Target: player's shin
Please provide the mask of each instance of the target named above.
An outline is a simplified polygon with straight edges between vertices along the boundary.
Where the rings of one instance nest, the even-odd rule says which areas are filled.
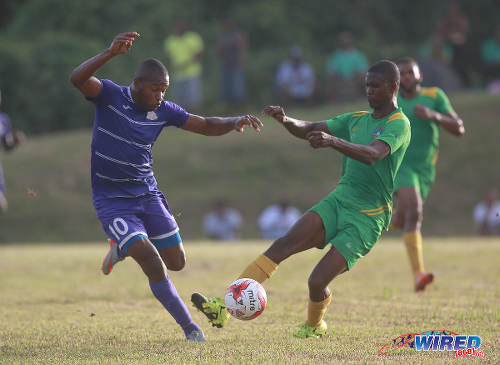
[[[187,336],[192,331],[197,329],[201,331],[198,326],[194,323],[190,314],[187,308],[182,300],[179,296],[175,287],[168,277],[164,281],[158,282],[150,282],[150,287],[154,295],[182,328]]]
[[[325,299],[319,302],[316,302],[309,299],[308,310],[308,317],[306,322],[308,326],[315,327],[319,327],[321,324],[324,315],[332,299],[332,293]]]
[[[278,264],[277,264],[269,258],[262,253],[258,258],[251,263],[241,274],[238,278],[249,278],[257,281],[261,283],[271,277],[278,268]]]

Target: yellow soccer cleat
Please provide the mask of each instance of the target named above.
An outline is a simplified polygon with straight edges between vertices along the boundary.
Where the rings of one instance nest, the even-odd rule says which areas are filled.
[[[327,326],[326,322],[322,319],[320,326],[316,327],[312,327],[308,325],[305,323],[299,326],[300,327],[298,331],[294,334],[294,337],[299,338],[305,339],[308,338],[319,338],[325,335],[326,334]]]
[[[214,327],[221,328],[225,326],[229,319],[230,315],[220,297],[208,298],[203,295],[199,293],[192,293],[191,301],[195,307],[203,313],[207,317],[209,321]]]

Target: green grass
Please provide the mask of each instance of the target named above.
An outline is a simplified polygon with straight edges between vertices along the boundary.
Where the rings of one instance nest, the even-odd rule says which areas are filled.
[[[381,357],[377,355],[378,347],[403,334],[428,330],[445,329],[461,334],[481,336],[484,358],[477,363],[496,364],[500,363],[500,267],[497,260],[500,255],[500,240],[458,239],[426,240],[425,247],[426,267],[433,270],[437,277],[436,281],[425,293],[413,293],[407,258],[401,241],[385,238],[350,272],[334,280],[332,287],[335,296],[324,318],[329,325],[328,335],[320,340],[298,340],[291,336],[297,325],[304,321],[306,313],[308,275],[324,251],[313,250],[294,256],[283,263],[273,278],[265,284],[269,300],[268,307],[260,317],[250,322],[231,320],[226,329],[210,328],[205,318],[193,309],[193,317],[203,328],[208,338],[207,344],[187,344],[177,325],[150,293],[144,275],[130,258],[119,264],[108,278],[99,272],[100,261],[106,250],[105,244],[52,245],[0,245],[0,364],[78,364],[229,363],[233,364],[262,363],[374,363],[435,364],[476,363],[471,357],[457,360],[451,352],[418,352],[407,349],[397,350]],[[188,264],[182,272],[170,274],[182,298],[187,302],[193,291],[201,290],[208,295],[222,295],[226,287],[252,259],[264,250],[267,244],[260,241],[247,241],[236,244],[218,244],[199,242],[187,244]]]
[[[340,175],[341,155],[330,149],[312,150],[306,142],[292,137],[276,121],[265,118],[263,132],[259,135],[248,129],[243,135],[233,133],[220,137],[205,137],[168,127],[160,137],[154,148],[154,168],[158,180],[180,225],[183,238],[190,239],[202,237],[201,220],[215,199],[225,196],[235,207],[241,210],[245,220],[243,235],[247,238],[258,237],[256,222],[259,213],[269,204],[286,197],[303,211],[309,208],[334,188]],[[7,182],[10,212],[0,218],[0,242],[24,242],[97,241],[105,238],[91,203],[89,162],[91,134],[90,129],[33,138],[15,152],[1,156]],[[451,97],[453,104],[464,120],[467,131],[465,138],[458,140],[443,131],[437,180],[425,205],[423,234],[442,235],[469,235],[473,234],[472,213],[473,206],[500,177],[499,170],[490,166],[500,166],[496,128],[500,107],[497,97],[481,93],[466,93]],[[368,105],[363,101],[356,104],[337,105],[287,111],[291,116],[311,120],[322,120],[348,111],[366,109]],[[38,192],[36,198],[26,193],[32,187]],[[92,118],[89,104],[89,124]]]

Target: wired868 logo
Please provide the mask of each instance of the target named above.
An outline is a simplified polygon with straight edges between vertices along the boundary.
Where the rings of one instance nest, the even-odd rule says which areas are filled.
[[[453,351],[456,358],[466,355],[475,356],[479,358],[484,358],[484,353],[478,350],[481,344],[481,337],[474,335],[459,335],[453,332],[445,330],[434,330],[420,333],[412,333],[401,335],[395,338],[390,342],[384,345],[379,346],[378,355],[383,355],[404,347],[410,348],[419,351]]]

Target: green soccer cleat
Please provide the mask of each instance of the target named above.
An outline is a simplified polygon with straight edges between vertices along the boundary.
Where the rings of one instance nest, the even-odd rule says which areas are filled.
[[[312,327],[310,326],[305,323],[299,326],[300,327],[298,331],[294,334],[294,337],[299,338],[305,339],[308,338],[319,338],[326,334],[327,326],[327,324],[322,319],[320,326],[318,327]]]
[[[199,293],[193,293],[191,299],[192,304],[207,317],[209,321],[214,327],[221,328],[225,326],[229,319],[230,315],[222,301],[221,297],[207,298],[203,295]]]

